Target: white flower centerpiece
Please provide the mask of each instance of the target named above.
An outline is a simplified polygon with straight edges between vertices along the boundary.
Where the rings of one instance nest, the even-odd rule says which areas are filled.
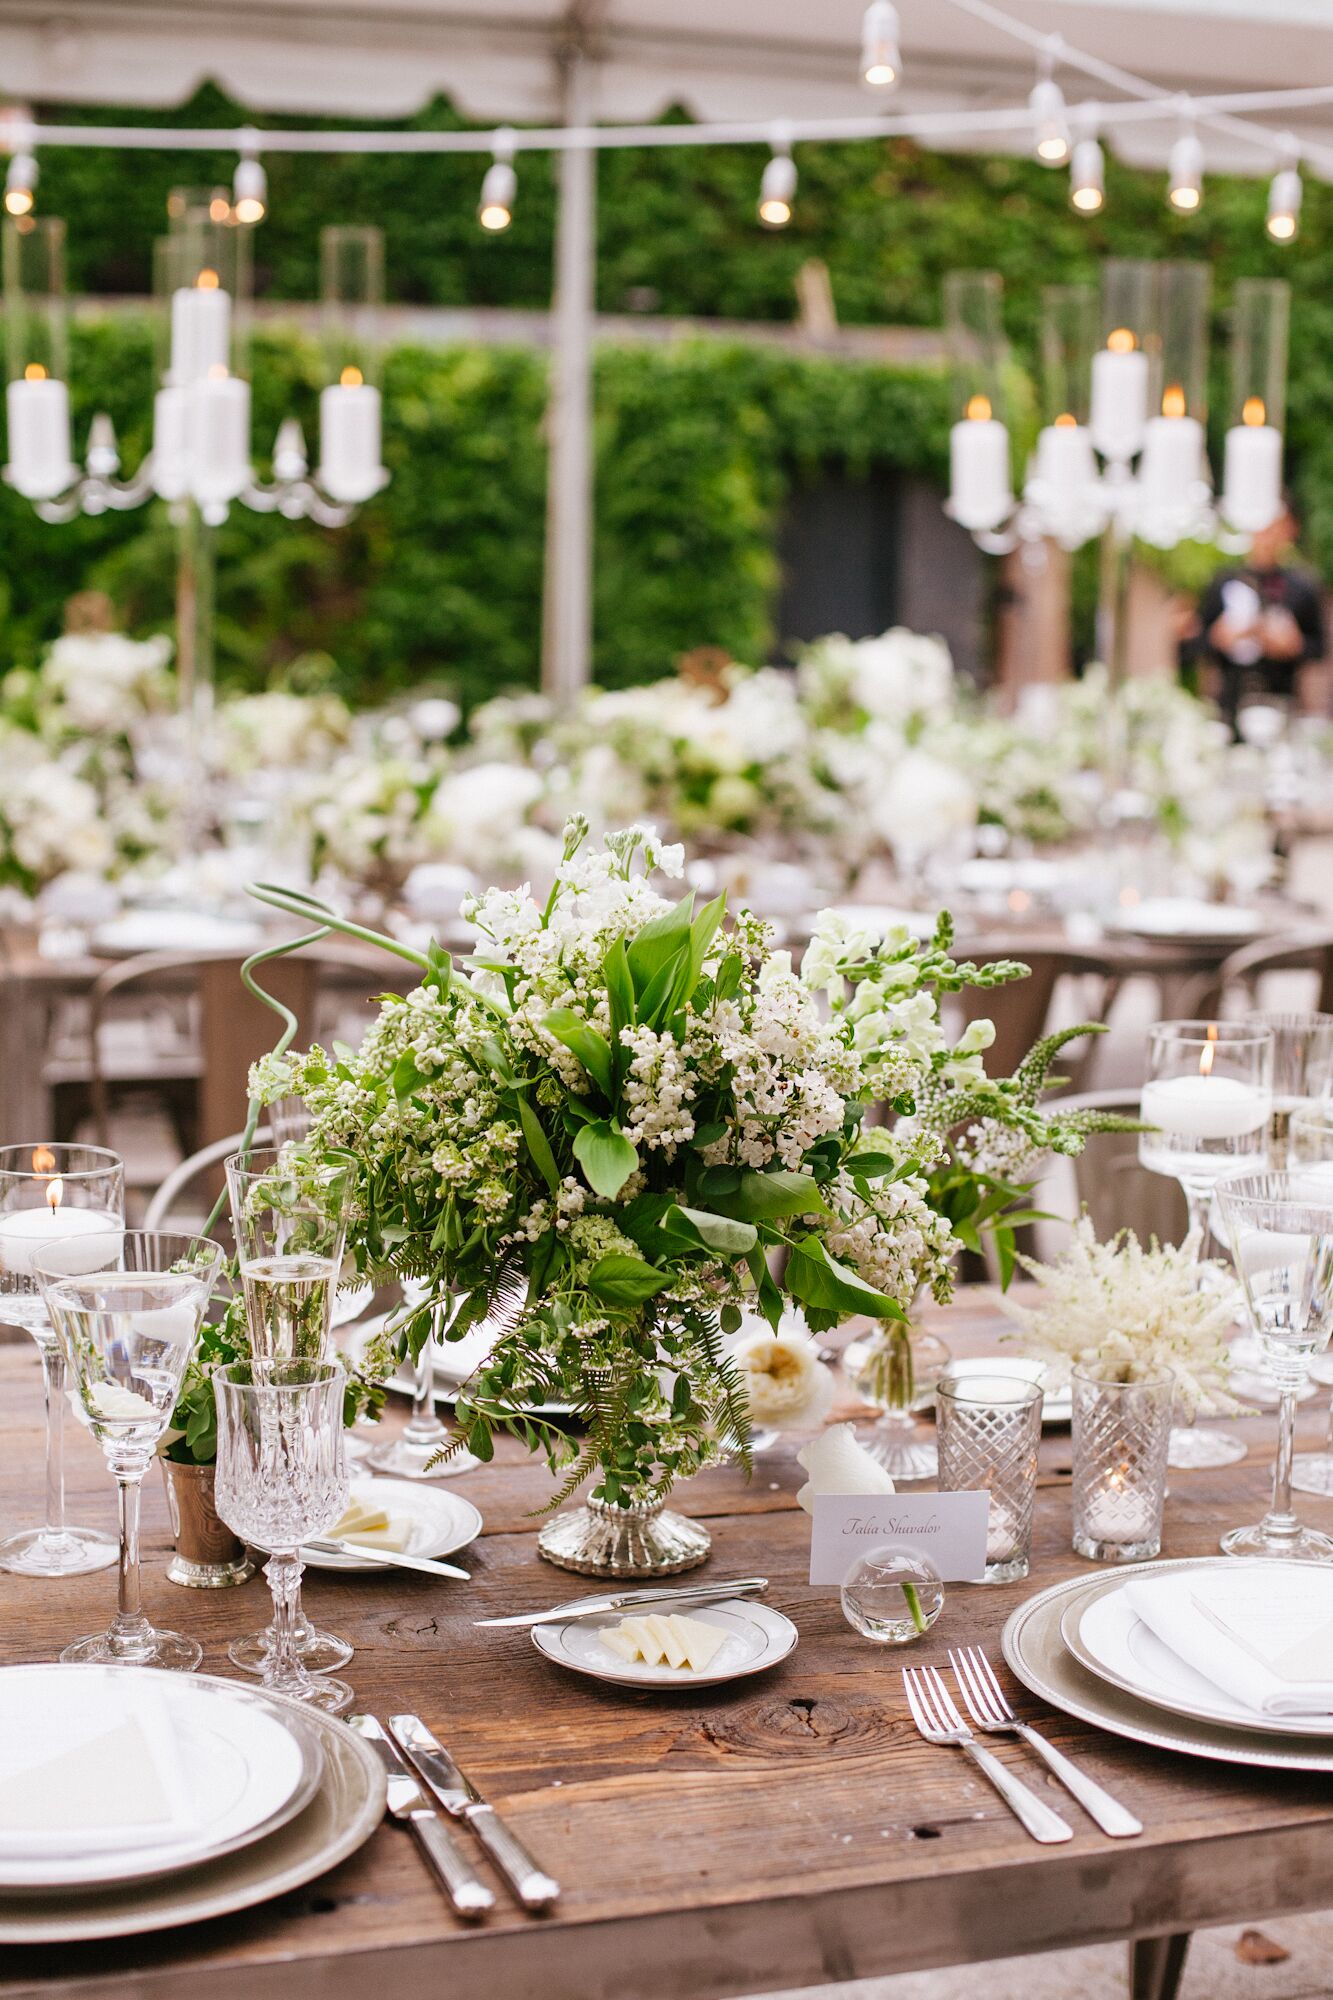
[[[800,978],[755,916],[660,895],[649,875],[680,873],[684,856],[639,827],[588,845],[586,823],[571,821],[550,895],[493,889],[463,905],[479,940],[465,967],[382,939],[422,973],[415,991],[385,1000],[360,1050],[277,1055],[256,1066],[256,1100],[299,1095],[311,1109],[310,1147],[354,1160],[358,1208],[351,1236],[363,1272],[419,1281],[402,1339],[415,1355],[438,1318],[456,1339],[489,1316],[495,1343],[458,1398],[459,1442],[485,1461],[502,1431],[543,1452],[560,1481],[553,1508],[592,1478],[589,1506],[547,1523],[539,1547],[562,1565],[613,1574],[687,1567],[708,1551],[705,1531],[661,1509],[671,1483],[748,1444],[750,1415],[739,1369],[724,1349],[750,1309],[775,1329],[793,1301],[816,1334],[855,1314],[901,1321],[921,1284],[947,1295],[954,1235],[923,1170],[940,1166],[942,1120],[997,1106],[1036,1128],[1041,1118],[983,1075],[975,1026],[961,1052],[950,1049],[936,1020],[939,991],[1021,975],[1023,967],[957,967],[946,952],[947,922],[932,942],[815,939],[815,978]],[[574,1403],[588,1426],[582,1447],[532,1412],[552,1400]],[[263,901],[357,932],[313,899],[260,885]],[[897,1129],[862,1129],[873,1103],[895,1107]],[[847,991],[829,1008],[815,990],[836,975]]]

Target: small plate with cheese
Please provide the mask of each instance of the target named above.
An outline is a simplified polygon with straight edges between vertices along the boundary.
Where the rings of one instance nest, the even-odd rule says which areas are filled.
[[[738,1599],[675,1614],[665,1604],[660,1612],[535,1626],[530,1634],[538,1649],[558,1664],[587,1675],[623,1686],[670,1688],[709,1685],[763,1671],[785,1658],[798,1644],[798,1630],[791,1620],[763,1603]]]
[[[365,1560],[349,1553],[301,1550],[302,1562],[315,1569],[385,1572],[373,1559],[376,1550],[432,1558],[445,1557],[469,1544],[481,1533],[483,1522],[479,1509],[456,1492],[410,1481],[366,1476],[352,1479],[345,1515],[327,1531],[326,1539],[356,1542],[367,1549]]]

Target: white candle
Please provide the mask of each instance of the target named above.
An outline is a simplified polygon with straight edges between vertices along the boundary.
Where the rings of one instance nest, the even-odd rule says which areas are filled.
[[[170,376],[175,385],[184,387],[207,378],[213,369],[227,367],[229,361],[231,304],[229,294],[218,286],[215,277],[213,286],[198,285],[177,289],[172,300]]]
[[[155,396],[152,459],[153,488],[158,497],[173,501],[183,496],[188,486],[188,392],[180,387],[168,386],[159,390]]]
[[[1139,470],[1140,495],[1145,515],[1175,515],[1189,508],[1195,496],[1194,491],[1203,477],[1204,441],[1201,423],[1186,415],[1159,415],[1149,420],[1145,428]]]
[[[320,482],[331,498],[344,504],[361,502],[377,492],[383,480],[381,461],[381,402],[379,390],[362,382],[342,382],[323,388],[320,399]]]
[[[950,448],[951,510],[955,519],[969,531],[987,531],[997,528],[1011,510],[1009,442],[1006,426],[989,415],[989,403],[984,404],[986,415],[967,417],[952,427]]]
[[[63,1205],[55,1207],[32,1207],[0,1213],[0,1269],[12,1276],[31,1276],[34,1264],[41,1264],[43,1250],[74,1237],[103,1237],[113,1233],[119,1243],[125,1229],[121,1218],[109,1210]],[[85,1274],[109,1266],[113,1253],[111,1243],[89,1243],[85,1258],[78,1254],[78,1271],[72,1266],[75,1253],[61,1252],[69,1267],[71,1275]]]
[[[1282,434],[1272,425],[1243,423],[1228,430],[1225,443],[1222,513],[1227,522],[1241,533],[1256,533],[1271,524],[1282,510]]]
[[[1089,431],[1085,426],[1066,422],[1043,427],[1038,437],[1032,476],[1028,486],[1028,493],[1055,505],[1077,502],[1087,495],[1096,478],[1096,468]]]
[[[1141,447],[1147,413],[1148,391],[1148,359],[1138,347],[1116,348],[1107,347],[1094,354],[1092,368],[1090,435],[1097,450],[1110,459],[1121,460],[1133,457]]]
[[[1089,1497],[1085,1523],[1086,1529],[1094,1539],[1117,1544],[1136,1544],[1154,1539],[1160,1530],[1153,1494],[1132,1485],[1120,1472],[1110,1472],[1099,1492]]]
[[[68,392],[65,383],[43,375],[35,379],[17,379],[9,383],[6,396],[9,448],[7,478],[19,494],[32,501],[52,499],[67,489],[77,476],[72,457]]]
[[[1255,1086],[1224,1076],[1199,1074],[1152,1080],[1145,1085],[1141,1096],[1140,1119],[1171,1136],[1205,1141],[1234,1139],[1249,1135],[1266,1124],[1270,1103],[1269,1093]]]
[[[196,383],[189,392],[186,432],[188,443],[190,490],[200,507],[224,507],[240,494],[250,480],[250,386],[245,380],[221,374]]]

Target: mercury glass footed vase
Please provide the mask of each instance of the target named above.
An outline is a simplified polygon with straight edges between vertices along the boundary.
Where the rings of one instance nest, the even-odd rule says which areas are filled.
[[[554,1565],[582,1574],[612,1577],[650,1577],[674,1574],[697,1566],[708,1558],[712,1537],[702,1525],[666,1508],[661,1497],[621,1506],[594,1498],[554,1515],[538,1533],[538,1553]]]

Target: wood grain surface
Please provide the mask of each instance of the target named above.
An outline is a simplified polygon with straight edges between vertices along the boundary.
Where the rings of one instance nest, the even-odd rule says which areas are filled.
[[[1017,1706],[1142,1818],[1142,1838],[1107,1840],[1020,1745],[998,1753],[1072,1822],[1077,1837],[1064,1847],[1038,1848],[959,1753],[923,1744],[908,1718],[898,1670],[905,1660],[943,1663],[951,1643],[997,1644],[1004,1618],[1035,1589],[1092,1568],[1069,1551],[1069,1432],[1044,1438],[1032,1577],[1007,1587],[954,1585],[932,1634],[906,1652],[872,1646],[843,1622],[836,1593],[806,1587],[810,1524],[793,1499],[803,1475],[786,1443],[759,1459],[748,1487],[737,1469],[714,1470],[678,1491],[677,1505],[711,1525],[715,1548],[703,1575],[768,1574],[771,1602],[799,1624],[800,1647],[768,1675],[698,1693],[637,1693],[580,1679],[541,1659],[525,1632],[476,1631],[474,1617],[534,1609],[595,1588],[536,1559],[534,1512],[548,1491],[545,1473],[513,1451],[459,1482],[485,1516],[485,1537],[462,1557],[472,1585],[400,1574],[306,1574],[310,1614],[356,1644],[349,1677],[365,1710],[418,1710],[565,1887],[555,1915],[522,1916],[497,1882],[497,1909],[480,1927],[461,1924],[439,1896],[408,1835],[387,1823],[353,1859],[304,1890],[236,1917],[123,1942],[0,1952],[0,2000],[19,1994],[280,1995],[285,2000],[474,1995],[501,2000],[701,2000],[1247,1919],[1333,1904],[1333,1788],[1327,1776],[1258,1772],[1141,1748],[1051,1712],[1013,1686]],[[228,1673],[225,1644],[268,1616],[263,1582],[213,1594],[166,1583],[167,1510],[155,1472],[145,1490],[145,1599],[150,1616],[202,1640],[205,1671]],[[1275,1423],[1269,1414],[1244,1421],[1251,1456],[1237,1468],[1173,1475],[1163,1555],[1213,1553],[1221,1530],[1263,1512]],[[0,1660],[43,1660],[111,1615],[114,1571],[54,1584],[0,1575]],[[35,1521],[40,1489],[40,1385],[36,1349],[25,1341],[0,1347],[0,1530]],[[90,1439],[69,1424],[70,1516],[111,1526],[112,1484]],[[1003,1327],[989,1294],[976,1291],[936,1321],[956,1352],[992,1350]],[[1312,1448],[1322,1433],[1322,1397],[1301,1410],[1299,1444]],[[1333,1531],[1333,1501],[1300,1498],[1306,1518]]]

